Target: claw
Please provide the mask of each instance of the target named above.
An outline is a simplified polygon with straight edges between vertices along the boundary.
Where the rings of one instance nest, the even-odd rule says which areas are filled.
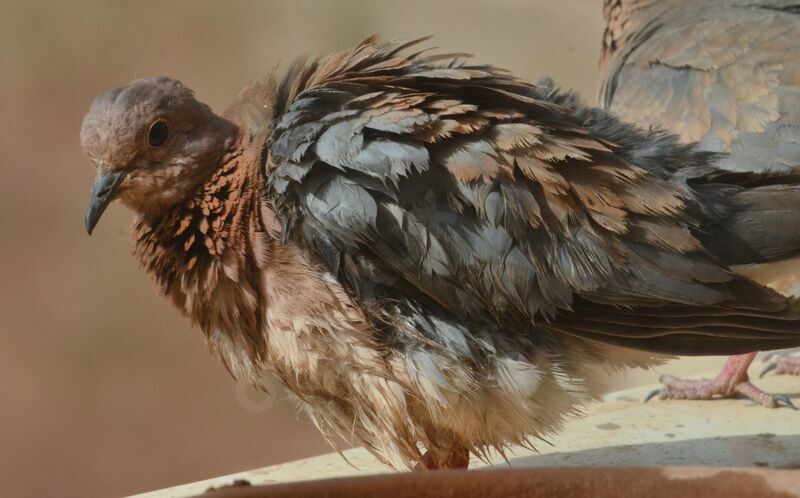
[[[645,397],[645,398],[643,402],[645,404],[654,397],[661,394],[662,390],[663,389],[656,389],[652,391]]]
[[[800,356],[794,356],[783,353],[771,353],[764,357],[764,362],[770,362],[770,364],[763,369],[760,375],[761,378],[768,372],[773,371],[777,374],[800,375]]]
[[[763,378],[767,373],[773,370],[776,370],[778,366],[777,363],[772,363],[768,365],[759,373],[759,378]]]
[[[785,406],[790,408],[796,411],[800,411],[793,403],[789,397],[785,395],[774,395],[773,398],[778,405],[779,407],[781,402],[785,404]]]
[[[685,379],[663,374],[659,379],[663,387],[650,392],[645,398],[644,403],[657,396],[661,399],[704,400],[709,400],[716,397],[731,398],[742,396],[753,401],[766,408],[788,407],[794,410],[800,411],[786,395],[774,395],[760,389],[751,383],[746,373],[757,353],[748,353],[730,357],[718,375],[712,379]],[[773,360],[761,372],[761,377],[772,370],[778,373],[792,373],[800,376],[800,357],[794,358],[778,353],[767,355],[766,360]]]

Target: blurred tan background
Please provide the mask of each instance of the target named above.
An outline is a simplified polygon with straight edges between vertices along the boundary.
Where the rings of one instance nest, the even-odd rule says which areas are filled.
[[[162,300],[129,254],[128,226],[132,215],[117,204],[109,210],[92,239],[85,235],[82,220],[93,171],[79,150],[78,131],[93,95],[141,76],[168,75],[182,80],[218,112],[247,84],[298,55],[346,49],[373,31],[392,39],[436,34],[432,43],[447,51],[465,51],[533,80],[548,75],[594,102],[602,24],[600,0],[404,1],[178,1],[81,2],[0,0],[0,443],[0,496],[66,496],[87,497],[125,495],[329,451],[316,430],[277,394],[275,404],[255,398],[236,384],[208,353],[201,335]],[[655,373],[629,375],[628,384],[655,380]],[[683,370],[709,365],[696,360]]]

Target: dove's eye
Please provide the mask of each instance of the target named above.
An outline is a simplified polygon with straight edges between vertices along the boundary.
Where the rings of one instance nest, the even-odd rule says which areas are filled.
[[[167,140],[169,133],[168,127],[165,120],[159,119],[151,124],[148,133],[147,142],[150,147],[156,148],[164,144]]]

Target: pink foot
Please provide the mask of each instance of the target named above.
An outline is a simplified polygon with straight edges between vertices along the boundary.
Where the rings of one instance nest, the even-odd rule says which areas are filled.
[[[800,376],[800,357],[782,353],[772,353],[764,358],[764,362],[770,362],[762,371],[759,376],[761,378],[768,372],[773,371],[777,374],[796,375]]]
[[[717,377],[713,379],[692,380],[679,378],[669,375],[661,376],[660,381],[665,387],[653,391],[646,397],[645,402],[656,396],[661,400],[670,399],[709,400],[716,396],[726,398],[745,397],[764,407],[771,408],[786,406],[796,410],[790,398],[784,395],[774,395],[763,391],[752,384],[749,380],[747,370],[755,357],[756,353],[731,356]]]
[[[457,448],[452,450],[449,454],[443,455],[434,455],[428,450],[424,455],[422,460],[415,467],[414,471],[424,471],[454,469],[467,469],[469,462],[469,452],[463,448]]]

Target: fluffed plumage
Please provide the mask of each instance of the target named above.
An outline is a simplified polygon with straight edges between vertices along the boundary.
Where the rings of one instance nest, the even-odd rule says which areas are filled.
[[[628,367],[647,367],[661,361],[659,354],[723,354],[800,344],[797,303],[729,271],[728,265],[738,258],[766,259],[800,249],[800,235],[763,234],[746,255],[716,250],[726,238],[748,237],[748,231],[725,221],[751,206],[784,203],[793,216],[800,211],[798,176],[792,172],[770,175],[725,173],[714,168],[715,154],[699,152],[664,133],[646,132],[620,122],[601,110],[585,108],[573,96],[526,83],[495,67],[457,63],[451,56],[405,55],[419,41],[382,43],[370,38],[348,52],[295,64],[284,74],[247,89],[222,117],[213,115],[178,82],[167,79],[139,80],[98,98],[84,121],[81,144],[99,168],[86,225],[91,228],[110,199],[119,198],[139,213],[134,228],[134,253],[162,290],[201,329],[234,376],[258,382],[264,373],[275,374],[324,433],[366,445],[384,462],[398,466],[444,467],[467,451],[477,455],[547,435],[604,392],[597,373]],[[190,189],[177,179],[203,175]],[[160,119],[171,129],[164,143]]]

